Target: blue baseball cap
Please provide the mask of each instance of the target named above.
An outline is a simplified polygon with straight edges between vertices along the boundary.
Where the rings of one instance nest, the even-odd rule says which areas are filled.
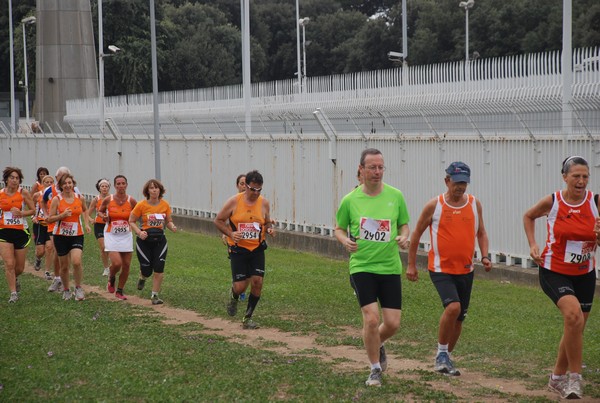
[[[456,161],[451,163],[445,171],[450,177],[453,182],[463,182],[470,183],[470,170],[469,166],[464,163],[460,161]]]

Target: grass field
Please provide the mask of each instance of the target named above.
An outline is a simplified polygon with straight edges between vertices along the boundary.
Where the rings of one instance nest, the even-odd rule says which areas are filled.
[[[464,399],[457,389],[462,387],[459,380],[439,376],[429,371],[402,371],[386,376],[384,388],[365,389],[364,381],[368,373],[366,355],[361,369],[325,363],[316,351],[290,355],[276,353],[267,348],[245,346],[234,339],[207,333],[200,324],[190,323],[179,325],[165,324],[147,299],[148,307],[113,301],[91,292],[85,302],[62,301],[58,295],[46,292],[49,282],[25,273],[22,277],[21,300],[9,306],[6,282],[0,281],[0,401],[257,401],[280,400],[311,401],[394,401],[405,400],[448,401]],[[486,377],[523,382],[531,389],[544,389],[561,333],[561,319],[558,311],[538,288],[476,279],[469,316],[455,354],[457,366],[463,371],[480,373]],[[262,298],[255,313],[255,320],[264,327],[278,329],[293,335],[313,335],[320,346],[362,347],[361,337],[349,335],[347,329],[361,329],[360,313],[348,280],[347,262],[293,251],[268,248],[267,253],[267,272]],[[170,306],[194,311],[205,317],[232,320],[225,312],[226,295],[231,279],[225,248],[217,237],[184,232],[169,235],[169,253],[161,297]],[[403,282],[403,313],[401,330],[387,345],[388,352],[396,356],[430,363],[434,353],[438,320],[442,307],[427,275],[423,273],[418,283]],[[597,306],[591,313],[585,335],[585,397],[600,399],[600,319]],[[104,287],[106,283],[94,237],[86,236],[84,256],[84,283]],[[472,395],[474,401],[496,399],[515,401],[547,400],[483,388]],[[131,275],[124,293],[149,298],[149,287],[142,292],[135,289],[139,264],[134,256]]]

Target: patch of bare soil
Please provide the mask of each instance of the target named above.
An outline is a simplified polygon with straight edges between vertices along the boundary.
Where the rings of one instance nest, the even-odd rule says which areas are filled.
[[[217,318],[204,317],[193,311],[172,307],[167,304],[152,306],[149,299],[143,299],[134,295],[128,295],[128,301],[120,301],[100,287],[83,285],[86,293],[96,293],[105,299],[121,303],[127,303],[152,309],[163,317],[163,322],[167,325],[176,325],[188,323],[197,323],[204,326],[200,333],[211,335],[219,335],[231,341],[258,349],[267,350],[288,356],[301,355],[314,357],[332,365],[340,371],[355,370],[368,372],[368,362],[364,349],[350,346],[324,346],[316,342],[316,335],[299,335],[271,328],[261,328],[254,330],[242,330],[240,319],[233,321]],[[547,390],[529,390],[525,383],[512,380],[492,378],[482,373],[463,371],[461,376],[448,379],[441,374],[439,380],[426,380],[428,384],[435,389],[453,394],[463,401],[494,401],[501,402],[510,400],[498,397],[494,392],[506,393],[524,398],[545,398],[551,400],[559,400],[557,395]],[[418,381],[421,375],[409,371],[432,371],[433,356],[426,362],[402,358],[388,353],[388,363],[387,376],[395,376]],[[343,333],[360,338],[360,329],[345,328]],[[35,272],[29,265],[26,271],[43,278],[43,272]],[[280,390],[281,396],[285,396],[285,390]],[[581,402],[598,400],[585,399]]]

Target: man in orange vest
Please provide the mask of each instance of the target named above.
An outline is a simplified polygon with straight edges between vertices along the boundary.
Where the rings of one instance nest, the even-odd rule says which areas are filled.
[[[462,329],[462,323],[467,315],[474,275],[473,261],[476,240],[482,256],[481,261],[486,271],[491,270],[492,266],[488,253],[488,239],[483,220],[481,203],[473,196],[466,193],[470,178],[471,171],[467,164],[459,161],[450,164],[446,171],[445,183],[447,188],[446,192],[433,198],[425,205],[411,237],[408,257],[407,278],[412,281],[419,280],[416,265],[417,250],[422,233],[429,227],[431,242],[428,259],[428,268],[430,277],[441,299],[444,310],[440,319],[438,335],[438,349],[435,361],[435,371],[445,374],[457,376],[461,373],[455,368],[451,358],[451,354],[460,336]]]

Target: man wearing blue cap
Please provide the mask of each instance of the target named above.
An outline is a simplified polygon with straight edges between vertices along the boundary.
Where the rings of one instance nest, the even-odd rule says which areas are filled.
[[[416,264],[417,249],[423,232],[429,227],[430,231],[431,245],[428,258],[429,275],[441,299],[444,309],[440,320],[438,334],[438,349],[435,361],[435,371],[445,374],[457,376],[461,373],[455,368],[450,356],[460,336],[462,329],[462,323],[466,317],[469,304],[474,274],[473,260],[476,240],[482,256],[481,262],[487,272],[493,267],[488,256],[488,240],[483,220],[481,203],[473,196],[466,193],[470,178],[471,171],[467,164],[458,161],[450,164],[446,170],[445,184],[447,188],[446,192],[432,199],[425,205],[411,237],[408,257],[407,278],[412,281],[418,281],[418,274]]]

